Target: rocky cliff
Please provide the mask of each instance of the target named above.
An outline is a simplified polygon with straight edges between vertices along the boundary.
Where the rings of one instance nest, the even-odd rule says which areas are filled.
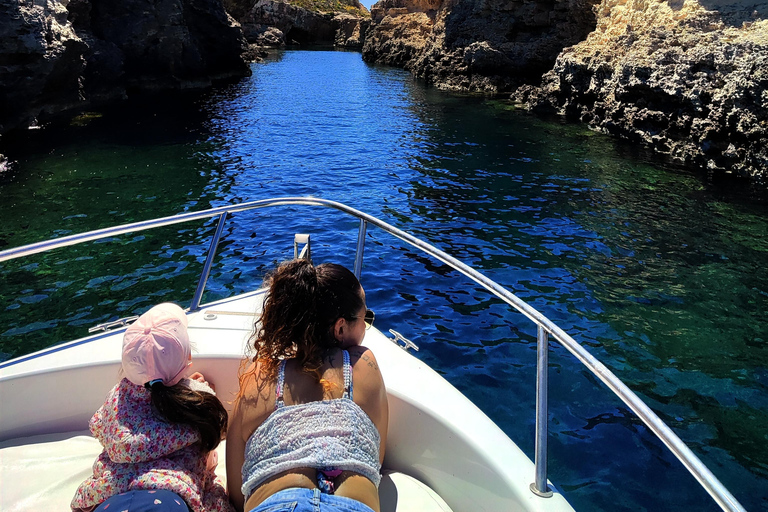
[[[250,71],[241,56],[245,43],[239,26],[228,16],[219,0],[0,0],[0,133],[15,128],[23,128],[61,112],[90,107],[123,97],[133,91],[188,88],[209,85],[212,80],[247,75]]]
[[[540,88],[521,88],[513,97],[530,109],[561,113],[582,121],[599,130],[640,142],[687,165],[753,177],[768,182],[768,18],[768,2],[713,1],[603,0],[598,9],[598,26],[584,41],[563,51],[552,70],[545,75]]]
[[[442,89],[494,93],[509,91],[521,83],[538,82],[542,74],[551,68],[562,49],[583,40],[595,28],[596,20],[592,8],[597,0],[526,1],[520,0],[382,0],[371,8],[372,23],[363,50],[363,58],[367,61],[401,66]]]
[[[226,0],[227,7],[243,27],[248,42],[261,46],[279,47],[288,44],[333,44],[338,47],[361,48],[365,37],[365,32],[370,22],[367,9],[357,0],[253,0]]]
[[[497,93],[511,90],[516,101],[530,110],[560,113],[582,121],[599,130],[642,143],[689,166],[768,179],[768,0],[603,0],[597,5],[589,0],[382,0],[371,9],[372,23],[363,51],[364,59],[403,67],[443,89]]]

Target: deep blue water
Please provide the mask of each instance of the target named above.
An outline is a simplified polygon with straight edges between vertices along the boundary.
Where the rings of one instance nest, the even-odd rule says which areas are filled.
[[[253,66],[253,76],[210,92],[145,99],[84,116],[72,123],[0,139],[0,151],[19,162],[13,171],[0,175],[0,249],[73,233],[187,211],[278,196],[311,195],[343,202],[424,238],[506,286],[555,321],[621,377],[687,442],[748,510],[768,510],[768,207],[727,190],[728,183],[654,162],[637,149],[574,125],[539,120],[496,100],[446,94],[424,86],[402,70],[366,65],[357,53],[285,51]],[[535,327],[458,274],[374,229],[369,231],[363,281],[380,330],[397,329],[420,346],[418,356],[443,374],[499,424],[531,456],[533,451]],[[140,312],[162,300],[189,302],[212,230],[210,222],[126,236],[108,243],[89,244],[0,266],[0,361],[82,335],[95,323]],[[629,411],[559,346],[550,353],[550,478],[579,511],[718,510],[683,468]],[[228,227],[205,299],[214,299],[253,288],[274,264],[291,256],[293,232],[312,232],[314,260],[352,264],[357,224],[329,211],[296,207],[236,215]]]

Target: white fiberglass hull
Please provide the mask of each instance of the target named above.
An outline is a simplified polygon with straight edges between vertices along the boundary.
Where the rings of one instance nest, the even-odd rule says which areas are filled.
[[[397,346],[376,329],[368,330],[364,342],[377,356],[389,394],[390,422],[384,470],[395,473],[381,480],[382,510],[517,511],[573,511],[557,490],[551,498],[538,497],[528,489],[534,477],[534,464],[488,417],[432,369]],[[0,369],[0,440],[2,496],[0,510],[65,510],[77,486],[87,475],[100,447],[87,433],[87,422],[119,378],[122,329],[4,363]],[[194,344],[193,370],[202,372],[216,387],[218,395],[229,408],[238,386],[237,374],[262,293],[255,292],[206,306],[189,315],[190,336]],[[223,474],[223,452],[220,448],[219,472]]]

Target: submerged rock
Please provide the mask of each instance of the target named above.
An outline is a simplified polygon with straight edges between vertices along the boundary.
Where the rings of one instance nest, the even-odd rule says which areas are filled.
[[[84,108],[121,98],[132,91],[192,88],[210,85],[212,80],[248,75],[249,69],[241,56],[246,47],[240,27],[228,16],[219,0],[74,0],[70,2],[53,0],[0,0],[0,123],[0,132],[33,125],[36,121],[64,111]]]
[[[11,172],[15,164],[13,161],[9,161],[6,156],[0,153],[0,177]]]
[[[546,74],[540,87],[522,87],[512,97],[532,110],[560,113],[582,121],[601,131],[640,142],[686,165],[727,173],[734,173],[768,181],[768,19],[768,2],[708,4],[708,9],[696,1],[662,2],[655,0],[604,0],[598,10],[598,27],[586,40],[562,52],[552,70]]]

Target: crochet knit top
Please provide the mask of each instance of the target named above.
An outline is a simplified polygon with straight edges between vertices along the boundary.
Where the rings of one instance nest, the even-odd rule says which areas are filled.
[[[285,361],[280,363],[276,391],[276,409],[254,432],[246,443],[242,473],[242,493],[247,499],[258,486],[273,476],[292,469],[307,468],[326,470],[338,469],[351,471],[367,477],[378,487],[381,479],[379,457],[380,434],[371,419],[352,399],[351,370],[348,351],[343,351],[344,363],[345,391],[342,398],[291,405],[284,405],[282,394],[284,381]]]

